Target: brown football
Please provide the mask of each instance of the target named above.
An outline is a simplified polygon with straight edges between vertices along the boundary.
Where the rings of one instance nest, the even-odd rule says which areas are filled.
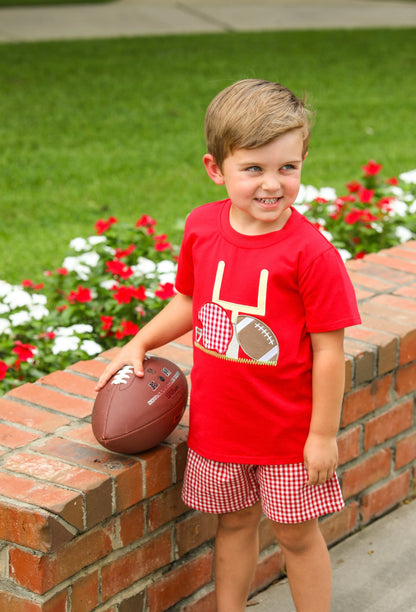
[[[180,368],[167,359],[152,356],[144,359],[144,375],[142,379],[135,375],[132,366],[126,366],[116,373],[97,394],[92,413],[92,430],[97,441],[107,449],[124,454],[133,454],[145,451],[158,445],[173,431],[179,422],[187,405],[188,389],[186,377]]]

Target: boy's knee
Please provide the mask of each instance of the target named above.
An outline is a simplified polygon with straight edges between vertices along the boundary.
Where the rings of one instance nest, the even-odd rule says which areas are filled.
[[[231,530],[229,531],[251,528],[257,529],[261,519],[262,513],[262,508],[260,503],[256,503],[256,504],[247,508],[237,511],[218,515],[218,526],[220,529]]]
[[[317,520],[313,520],[302,523],[287,524],[272,522],[272,528],[276,538],[281,548],[294,553],[300,553],[310,548],[316,541],[316,537],[321,538],[322,537]]]

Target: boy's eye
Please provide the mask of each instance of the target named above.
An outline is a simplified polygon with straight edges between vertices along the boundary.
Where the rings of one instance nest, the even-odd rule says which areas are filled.
[[[261,172],[261,167],[257,166],[251,166],[246,169],[249,172]]]
[[[295,169],[295,166],[292,164],[286,164],[280,169],[285,170],[291,170]]]

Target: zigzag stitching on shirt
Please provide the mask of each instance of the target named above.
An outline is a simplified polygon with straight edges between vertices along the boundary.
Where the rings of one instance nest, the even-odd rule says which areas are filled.
[[[258,361],[253,359],[239,358],[231,358],[227,356],[205,348],[197,342],[193,344],[202,351],[217,358],[229,361],[241,363],[246,364],[250,364],[262,366],[276,366],[276,362],[272,361]]]

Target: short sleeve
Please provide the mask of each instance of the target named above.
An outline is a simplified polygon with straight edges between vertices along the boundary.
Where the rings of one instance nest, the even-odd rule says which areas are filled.
[[[300,291],[304,305],[306,317],[306,327],[309,333],[317,333],[336,330],[361,323],[354,289],[344,263],[337,250],[331,246],[317,257],[305,270],[299,279]]]

